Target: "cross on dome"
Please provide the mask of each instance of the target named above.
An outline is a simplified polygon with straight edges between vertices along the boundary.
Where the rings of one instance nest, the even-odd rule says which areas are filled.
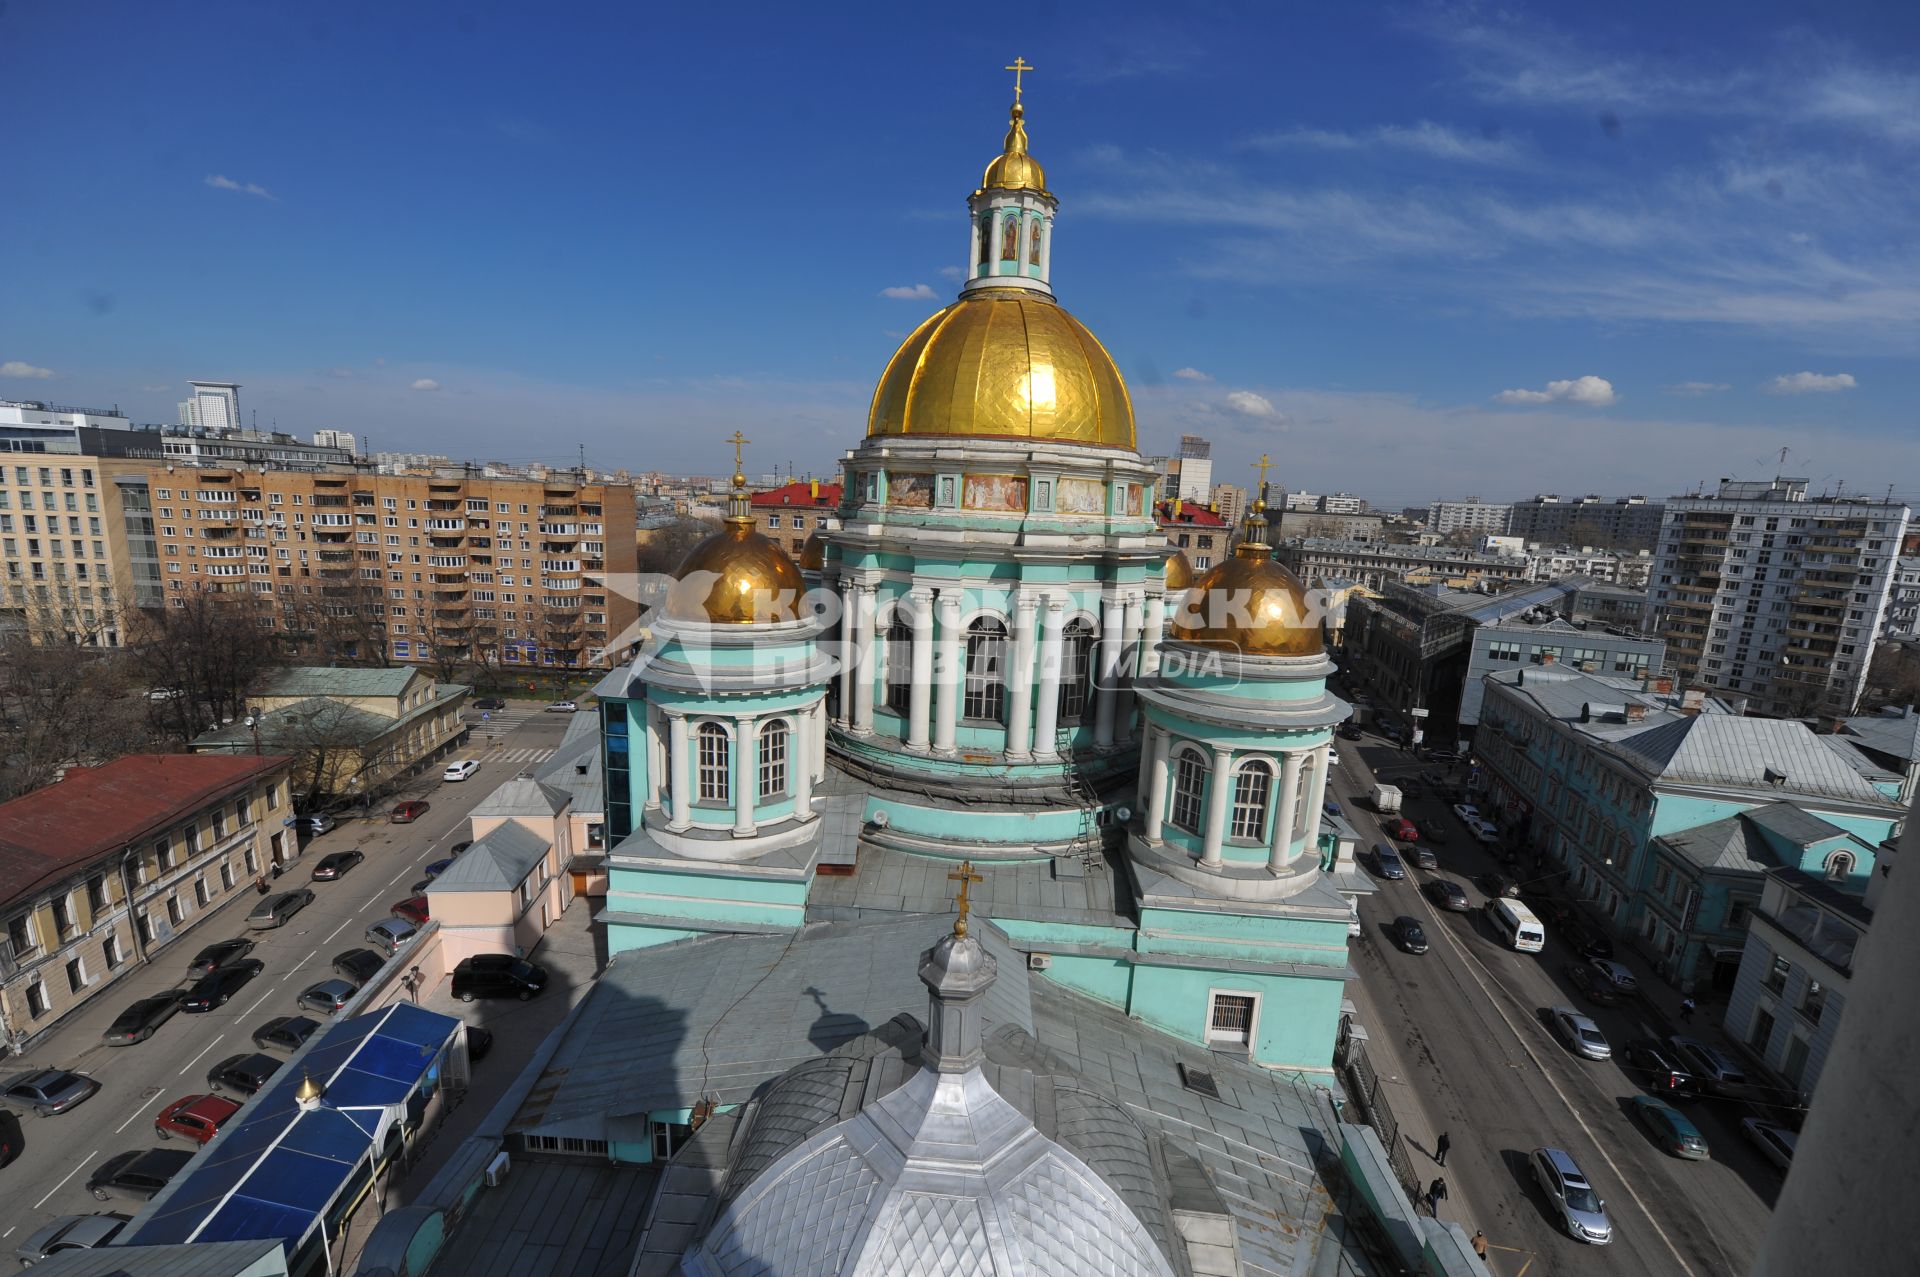
[[[958,870],[947,875],[948,880],[960,882],[956,902],[958,911],[952,934],[963,939],[968,933],[966,920],[970,911],[970,885],[984,881],[984,876],[974,871],[970,860],[963,860]]]
[[[1016,81],[1015,89],[1016,97],[1016,103],[1020,103],[1022,96],[1022,87],[1021,78],[1024,73],[1037,69],[1025,63],[1023,58],[1017,56],[1015,63],[1002,69],[1015,72]]]

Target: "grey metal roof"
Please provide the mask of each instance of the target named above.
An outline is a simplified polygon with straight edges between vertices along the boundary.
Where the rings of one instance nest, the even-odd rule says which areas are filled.
[[[263,1239],[149,1246],[117,1246],[63,1251],[34,1265],[36,1272],[51,1277],[232,1277],[251,1270],[264,1258],[283,1248],[280,1239]]]
[[[510,779],[498,786],[471,811],[471,817],[510,817],[518,816],[551,817],[567,807],[572,796],[564,790],[544,783],[530,776],[521,776]]]
[[[1846,733],[1862,747],[1909,763],[1920,762],[1920,712],[1910,705],[1898,710],[1884,710],[1878,714],[1852,717],[1845,720]]]
[[[658,1166],[613,1165],[581,1159],[548,1162],[517,1158],[502,1185],[486,1190],[474,1209],[466,1213],[433,1266],[436,1272],[472,1277],[625,1277],[661,1171]]]
[[[1737,815],[1687,830],[1664,835],[1657,840],[1701,868],[1762,872],[1775,866],[1776,862],[1763,838],[1751,824]]]
[[[1775,802],[1740,813],[1742,817],[1789,843],[1804,847],[1839,836],[1847,836],[1847,831],[1790,802]]]
[[[1124,872],[1110,857],[1087,866],[1075,858],[1045,862],[973,862],[984,881],[974,884],[969,899],[975,912],[984,916],[1060,923],[1132,926],[1131,909],[1132,891]],[[808,897],[809,917],[826,919],[858,916],[862,913],[950,913],[953,907],[953,883],[946,878],[952,864],[869,844],[859,847],[859,873],[850,876],[817,878]]]
[[[1779,791],[1789,794],[1822,797],[1886,807],[1895,805],[1831,749],[1826,748],[1806,725],[1798,721],[1704,714],[1678,718],[1619,743],[1622,749],[1646,762],[1660,781],[1677,784]]]
[[[429,677],[422,670],[408,666],[380,668],[330,667],[294,667],[283,670],[261,689],[261,695],[280,697],[332,696],[337,697],[380,697],[400,695],[415,677]]]
[[[545,784],[566,791],[571,797],[572,810],[577,814],[603,814],[606,806],[601,734],[599,715],[577,714],[570,717],[566,732],[552,755],[535,770],[535,778]]]
[[[476,841],[427,887],[427,894],[511,890],[518,886],[549,851],[552,842],[509,820]]]

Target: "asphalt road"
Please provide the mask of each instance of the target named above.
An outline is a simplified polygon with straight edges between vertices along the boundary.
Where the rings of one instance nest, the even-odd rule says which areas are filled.
[[[60,1215],[106,1211],[134,1214],[144,1203],[137,1200],[96,1201],[84,1186],[94,1167],[114,1154],[143,1147],[192,1147],[176,1137],[163,1143],[154,1136],[153,1119],[168,1103],[187,1095],[205,1093],[207,1069],[230,1054],[254,1051],[252,1031],[276,1015],[316,1015],[294,1001],[310,984],[333,977],[331,958],[344,950],[363,947],[366,926],[389,915],[390,907],[452,843],[469,838],[467,813],[498,785],[552,752],[570,719],[541,713],[539,704],[517,702],[488,725],[469,712],[470,740],[454,757],[482,759],[482,769],[466,782],[442,783],[437,768],[398,796],[428,799],[429,814],[406,826],[386,823],[383,804],[372,819],[349,819],[308,844],[299,860],[272,884],[277,891],[309,885],[317,898],[280,929],[249,932],[245,919],[259,898],[249,890],[102,993],[24,1056],[0,1063],[7,1076],[39,1067],[61,1067],[91,1075],[103,1089],[77,1108],[51,1118],[20,1111],[25,1147],[19,1159],[0,1171],[0,1264],[43,1222]],[[125,1047],[106,1047],[100,1036],[118,1014],[137,999],[190,983],[186,964],[205,945],[244,934],[258,942],[250,957],[263,960],[266,968],[225,1006],[204,1014],[177,1014],[145,1042]],[[330,851],[360,849],[367,858],[337,882],[309,882],[312,864]]]
[[[1441,797],[1409,794],[1404,813],[1422,829],[1444,822],[1448,841],[1437,849],[1442,875],[1461,883],[1476,908],[1468,913],[1439,912],[1419,890],[1432,873],[1408,866],[1404,882],[1375,881],[1380,891],[1361,902],[1362,936],[1353,946],[1353,960],[1372,1000],[1390,1022],[1373,1031],[1392,1034],[1435,1130],[1449,1131],[1452,1147],[1444,1175],[1471,1195],[1481,1215],[1473,1220],[1499,1248],[1490,1258],[1490,1271],[1503,1277],[1572,1271],[1690,1277],[1742,1274],[1751,1269],[1782,1178],[1740,1135],[1740,1108],[1709,1099],[1680,1106],[1708,1140],[1711,1161],[1684,1162],[1663,1153],[1627,1111],[1626,1102],[1643,1089],[1618,1063],[1581,1060],[1564,1047],[1545,1022],[1543,1008],[1568,1004],[1590,1015],[1615,1047],[1636,1036],[1661,1036],[1662,1026],[1635,1000],[1600,1009],[1576,997],[1561,970],[1575,956],[1552,935],[1541,955],[1516,953],[1502,945],[1479,910],[1486,897],[1473,878],[1498,865],[1472,839]],[[1606,1247],[1587,1247],[1562,1233],[1527,1166],[1528,1153],[1544,1145],[1569,1151],[1604,1199],[1616,1239]],[[1380,841],[1377,823],[1356,797],[1371,790],[1370,765],[1391,781],[1419,768],[1411,756],[1370,736],[1363,742],[1341,742],[1343,761],[1329,787],[1367,842]],[[1396,948],[1386,928],[1401,914],[1421,919],[1432,947],[1422,956]],[[1415,1171],[1431,1177],[1432,1162],[1415,1155]]]

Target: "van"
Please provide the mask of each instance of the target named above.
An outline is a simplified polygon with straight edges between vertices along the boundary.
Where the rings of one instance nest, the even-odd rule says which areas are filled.
[[[1486,910],[1489,921],[1508,946],[1520,952],[1540,952],[1544,946],[1544,925],[1524,904],[1507,897],[1496,897],[1488,902]]]
[[[1726,1053],[1714,1046],[1700,1040],[1682,1036],[1669,1038],[1669,1046],[1689,1067],[1694,1076],[1710,1094],[1729,1099],[1749,1099],[1752,1088],[1746,1075]]]
[[[1402,880],[1406,877],[1403,864],[1396,850],[1387,843],[1375,844],[1373,851],[1374,870],[1379,877],[1386,880]]]
[[[411,941],[418,933],[419,929],[413,922],[397,917],[391,917],[375,923],[368,927],[365,934],[366,941],[380,952],[391,955]]]

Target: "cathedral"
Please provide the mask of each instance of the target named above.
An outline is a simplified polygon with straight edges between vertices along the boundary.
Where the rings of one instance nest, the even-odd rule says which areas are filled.
[[[613,955],[702,936],[791,936],[814,924],[948,912],[956,880],[1035,980],[1054,982],[1177,1038],[1294,1075],[1328,1075],[1346,980],[1349,907],[1333,883],[1335,833],[1322,825],[1333,732],[1349,711],[1325,686],[1332,668],[1300,581],[1273,559],[1257,502],[1235,555],[1198,575],[1155,524],[1157,470],[1139,453],[1128,385],[1100,340],[1055,297],[1057,200],[1031,147],[1018,88],[1003,146],[968,199],[966,278],[956,299],[915,328],[880,372],[863,440],[843,457],[842,506],[795,559],[755,530],[741,473],[724,527],[689,553],[638,657],[601,684],[610,881],[604,918]]]

